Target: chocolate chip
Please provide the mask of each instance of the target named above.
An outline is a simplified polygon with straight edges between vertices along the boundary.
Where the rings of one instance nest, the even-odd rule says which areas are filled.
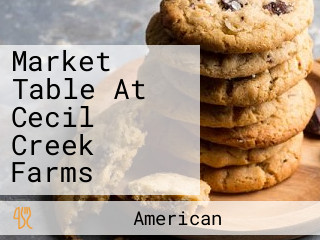
[[[267,55],[267,61],[266,59],[267,63],[273,63],[273,60],[270,54]]]
[[[238,1],[240,0],[221,0],[221,4],[223,9],[226,10],[236,11],[240,10],[243,6],[243,4]]]
[[[271,2],[268,4],[263,6],[263,9],[267,9],[270,13],[279,15],[284,14],[290,13],[293,9],[293,6],[290,4],[288,4],[280,0],[276,0],[276,1]]]
[[[315,111],[308,125],[307,126],[306,131],[310,133],[315,135],[319,135],[320,137],[320,106],[318,106]]]
[[[191,7],[194,11],[195,8],[195,4],[193,3],[192,3],[190,5],[190,9]]]

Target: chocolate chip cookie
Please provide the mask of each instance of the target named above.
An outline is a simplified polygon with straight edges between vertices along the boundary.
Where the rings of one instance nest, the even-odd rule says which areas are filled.
[[[278,110],[270,117],[263,121],[249,126],[232,128],[233,129],[223,128],[215,128],[201,127],[200,132],[202,139],[215,143],[239,148],[243,149],[264,148],[282,143],[293,137],[304,129],[308,123],[312,115],[315,108],[316,101],[314,92],[306,80],[301,81],[294,87],[287,92],[288,96],[287,101],[283,102],[283,104],[279,106]]]
[[[232,53],[248,53],[265,51],[279,47],[285,41],[290,41],[297,35],[303,31],[312,22],[314,5],[312,0],[165,0],[160,4],[162,23],[172,36],[180,42],[191,45],[200,45],[202,49],[215,52]]]
[[[200,125],[204,127],[222,128],[231,128],[245,126],[257,123],[266,119],[276,112],[281,103],[281,99],[280,101],[274,100],[274,101],[263,103],[259,105],[246,107],[241,107],[223,106],[201,103],[200,108]]]
[[[221,168],[229,166],[240,166],[247,165],[255,163],[260,163],[267,160],[273,156],[279,153],[284,151],[294,144],[302,144],[303,137],[303,133],[300,133],[287,141],[281,144],[266,148],[261,148],[246,150],[212,143],[207,141],[201,140],[200,157],[200,162],[208,166],[215,168]]]
[[[283,181],[288,178],[294,173],[298,166],[301,158],[301,141],[292,141],[285,147],[282,150],[265,161],[248,165],[235,167],[229,167],[217,169],[204,165],[201,166],[201,179],[209,184],[213,192],[234,193],[251,192],[271,187]]]
[[[221,78],[225,79],[249,76],[260,73],[288,60],[298,53],[303,47],[311,41],[307,31],[300,34],[291,41],[283,42],[278,48],[257,53],[237,54],[222,54],[210,52],[202,50],[200,57],[200,75],[216,78]],[[151,19],[146,32],[146,41],[148,45],[178,45],[183,44],[179,42],[162,26],[161,21],[160,14],[156,14]],[[164,59],[167,63],[171,64],[170,59]],[[182,70],[184,66],[178,66]],[[172,63],[173,67],[176,63]]]
[[[262,103],[262,104],[245,107],[239,107],[211,105],[212,104],[201,103],[200,120],[200,125],[204,127],[223,128],[232,128],[237,127],[246,126],[260,122],[266,119],[274,114],[285,105],[288,104],[289,99],[291,99],[292,91],[287,91],[282,95],[275,99],[269,102]]]
[[[304,48],[291,59],[268,70],[260,74],[254,75],[250,77],[240,78],[230,80],[218,79],[214,79],[206,77],[201,77],[201,82],[200,97],[202,102],[218,105],[239,106],[250,106],[273,100],[288,90],[309,74],[312,68],[313,60],[311,49],[312,49],[312,45],[306,44]]]
[[[147,59],[139,69],[138,78],[143,81],[147,81],[152,79],[153,84],[146,86],[146,89],[151,92],[156,89],[162,97],[150,98],[149,103],[152,104],[152,109],[160,114],[172,119],[188,123],[209,127],[221,127],[232,128],[238,126],[244,126],[253,124],[264,120],[272,115],[277,109],[282,102],[281,98],[285,98],[285,96],[279,97],[280,99],[252,106],[244,107],[223,106],[204,103],[200,103],[200,119],[199,116],[199,82],[196,84],[191,84],[187,86],[191,91],[198,91],[198,99],[191,98],[180,91],[179,86],[181,88],[183,84],[178,84],[177,88],[172,86],[178,79],[185,80],[184,75],[178,76],[177,78],[173,77],[180,72],[173,71],[172,73],[169,73],[168,68],[162,69],[160,68],[158,72],[155,71],[155,66],[162,66],[155,59]]]

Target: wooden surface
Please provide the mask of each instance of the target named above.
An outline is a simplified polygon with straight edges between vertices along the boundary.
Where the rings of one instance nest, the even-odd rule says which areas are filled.
[[[320,201],[320,138],[316,139],[305,137],[303,148],[303,155],[300,167],[296,173],[291,178],[280,184],[272,188],[252,193],[231,195],[223,194],[211,194],[211,199],[215,201],[296,201]],[[126,72],[127,81],[135,81],[137,78],[137,69],[142,63],[144,59],[139,59],[126,65],[111,75],[104,81],[96,87],[95,98],[87,103],[90,107],[90,111],[91,117],[95,117],[115,102],[106,92],[114,90],[116,86],[114,85]],[[312,86],[317,96],[318,105],[320,105],[320,63],[315,62],[313,72],[309,75],[308,80]]]

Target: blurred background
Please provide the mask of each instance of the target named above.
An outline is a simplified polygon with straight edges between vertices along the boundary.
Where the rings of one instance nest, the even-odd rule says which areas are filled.
[[[72,44],[95,45],[109,44],[118,45],[127,44],[136,45],[145,44],[144,37],[145,29],[151,16],[159,10],[159,6],[160,0],[54,0],[0,0],[0,44]],[[320,0],[314,0],[316,6],[314,23],[310,30],[314,40],[315,46],[314,50],[315,58],[320,58]]]

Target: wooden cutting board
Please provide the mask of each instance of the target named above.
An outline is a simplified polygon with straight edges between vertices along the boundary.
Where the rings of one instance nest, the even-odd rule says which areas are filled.
[[[211,200],[218,201],[320,201],[320,139],[305,137],[303,148],[303,156],[301,165],[296,173],[291,178],[280,184],[272,188],[252,193],[231,195],[225,194],[211,194]],[[114,85],[125,75],[128,81],[135,81],[137,78],[137,68],[143,63],[143,59],[139,59],[125,65],[116,71],[98,85],[95,89],[95,96],[94,101],[88,101],[86,104],[90,106],[91,119],[95,117],[116,102],[105,92],[107,92],[116,89]],[[320,105],[320,62],[315,62],[313,72],[309,75],[308,80],[312,86],[317,96],[317,104]],[[134,92],[134,89],[126,89],[130,92]]]

